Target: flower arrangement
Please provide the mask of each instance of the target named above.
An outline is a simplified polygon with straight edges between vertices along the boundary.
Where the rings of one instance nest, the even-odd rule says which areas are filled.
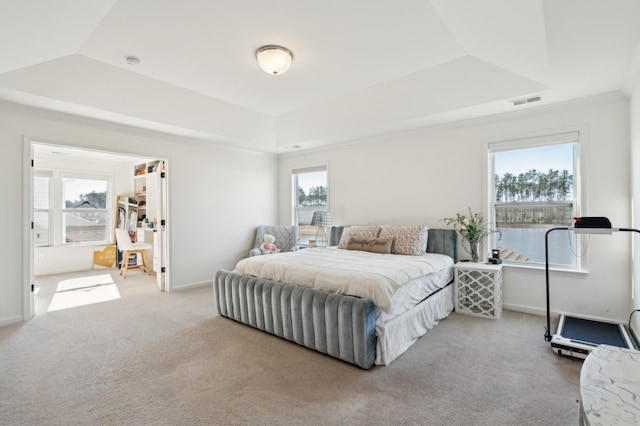
[[[455,218],[451,217],[442,219],[447,225],[453,225],[454,229],[462,236],[463,240],[467,242],[469,249],[463,243],[463,247],[470,253],[473,262],[478,262],[479,256],[479,244],[491,233],[496,232],[496,231],[489,229],[487,222],[485,222],[482,215],[478,213],[473,213],[469,206],[469,218],[457,212]]]

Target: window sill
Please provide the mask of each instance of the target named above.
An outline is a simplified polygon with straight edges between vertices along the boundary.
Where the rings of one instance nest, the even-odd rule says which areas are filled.
[[[117,244],[115,242],[99,241],[92,241],[90,242],[83,242],[65,243],[55,246],[49,246],[52,247],[86,247],[105,246],[109,246]]]
[[[545,273],[546,269],[544,265],[529,265],[509,263],[503,263],[503,268],[510,270],[521,272]],[[556,275],[583,277],[589,274],[589,271],[585,269],[573,269],[558,267],[550,267],[549,270],[551,274]]]

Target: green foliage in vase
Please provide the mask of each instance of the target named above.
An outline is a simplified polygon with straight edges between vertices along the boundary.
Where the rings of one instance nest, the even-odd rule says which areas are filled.
[[[463,243],[463,247],[472,255],[473,261],[478,261],[478,245],[490,234],[497,231],[492,230],[481,214],[477,213],[473,213],[469,206],[469,216],[463,215],[457,212],[455,217],[445,218],[441,220],[448,225],[452,225],[456,231],[460,234],[463,239],[469,246],[468,249]]]

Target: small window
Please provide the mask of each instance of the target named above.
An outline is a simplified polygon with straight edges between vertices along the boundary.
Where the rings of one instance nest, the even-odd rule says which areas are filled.
[[[491,170],[491,211],[492,220],[498,232],[492,235],[491,244],[501,250],[505,262],[524,264],[545,264],[545,234],[550,228],[570,226],[572,218],[579,215],[578,197],[581,178],[577,172],[579,145],[579,136],[577,132],[539,138],[490,144]],[[558,267],[577,268],[578,240],[573,233],[556,233],[549,234],[549,263]]]
[[[108,179],[98,179],[63,177],[62,182],[64,207],[63,208],[63,242],[67,244],[90,243],[103,243],[107,241],[107,231],[109,227],[108,200],[110,199]]]
[[[50,245],[50,211],[51,189],[51,176],[44,174],[35,174],[33,181],[33,191],[34,197],[33,202],[34,218],[33,237],[35,246],[46,246]]]
[[[294,224],[299,225],[299,241],[302,243],[307,243],[316,237],[319,229],[315,226],[310,226],[314,211],[328,211],[328,175],[326,165],[317,167],[295,170],[292,173],[294,201],[293,199],[294,213]]]

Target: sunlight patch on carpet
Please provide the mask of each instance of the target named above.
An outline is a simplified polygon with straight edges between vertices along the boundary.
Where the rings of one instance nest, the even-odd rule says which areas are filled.
[[[81,277],[65,280],[59,282],[48,309],[49,312],[103,302],[120,298],[120,293],[112,278],[109,274]]]
[[[103,274],[99,275],[92,275],[63,280],[59,282],[55,292],[59,292],[78,289],[96,286],[106,284],[113,284],[114,282],[110,274]]]

